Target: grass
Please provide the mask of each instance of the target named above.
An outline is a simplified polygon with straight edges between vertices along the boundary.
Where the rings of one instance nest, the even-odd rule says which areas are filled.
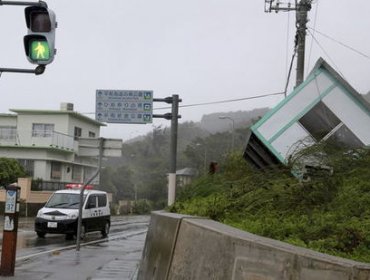
[[[325,165],[333,167],[333,175],[326,172],[311,174],[309,181],[301,182],[290,173],[292,166],[282,167],[276,170],[261,171],[253,169],[241,158],[236,155],[231,155],[219,173],[200,178],[180,191],[176,203],[168,209],[173,212],[207,217],[212,219],[249,232],[329,254],[364,262],[370,262],[370,151],[365,149],[347,152],[337,149],[328,149],[328,147],[316,147],[314,151],[309,151],[311,156],[320,150],[320,155],[325,150]],[[298,156],[307,156],[307,152]]]

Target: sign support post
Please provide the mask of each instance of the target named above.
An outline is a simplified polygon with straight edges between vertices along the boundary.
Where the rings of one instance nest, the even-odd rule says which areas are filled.
[[[179,96],[177,95],[173,95],[172,98],[172,106],[171,131],[170,154],[170,163],[168,193],[168,206],[172,205],[175,201],[176,187],[176,172],[177,150],[177,145],[178,123],[178,110]]]
[[[18,217],[20,205],[20,187],[14,185],[10,185],[6,187],[6,196],[4,216],[4,224],[3,237],[1,259],[0,276],[14,276],[16,253],[17,236],[18,224]]]
[[[170,165],[168,177],[168,206],[172,205],[175,201],[176,191],[176,173],[177,151],[177,146],[178,124],[178,118],[182,118],[178,114],[178,110],[179,104],[182,100],[179,97],[179,95],[172,95],[172,97],[168,97],[164,99],[153,99],[153,101],[165,102],[172,104],[172,108],[171,112],[163,115],[153,115],[153,118],[162,118],[166,119],[171,120],[171,131],[170,154]]]
[[[172,205],[175,201],[176,187],[176,171],[177,149],[178,118],[182,118],[178,114],[179,102],[183,101],[179,97],[179,95],[172,95],[172,97],[160,98],[153,98],[153,91],[141,90],[98,90],[96,92],[96,120],[104,122],[113,123],[142,124],[151,123],[153,118],[163,118],[171,121],[170,163],[170,166],[168,176],[168,205]],[[172,105],[172,112],[161,115],[152,113],[153,107],[153,102],[164,102]]]

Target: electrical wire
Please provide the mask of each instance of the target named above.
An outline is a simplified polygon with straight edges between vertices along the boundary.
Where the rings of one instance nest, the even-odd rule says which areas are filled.
[[[294,60],[295,57],[297,53],[298,43],[298,39],[299,33],[297,28],[294,44],[294,50],[293,54],[291,58],[290,65],[289,69],[285,86],[284,93],[285,98],[287,95],[287,89],[289,84],[292,68]],[[296,4],[297,6],[297,1]],[[296,24],[297,26],[297,21]]]
[[[310,50],[309,52],[308,63],[306,69],[307,72],[307,69],[310,69],[311,55],[312,54],[313,40],[311,40]],[[317,20],[318,10],[319,5],[317,1],[316,9],[315,9],[314,26],[314,33],[312,34],[315,34]]]
[[[308,28],[321,35],[341,45],[346,48],[347,48],[360,55],[370,60],[370,56],[344,43],[331,37],[330,36],[323,33],[319,31],[314,28],[308,27]]]
[[[316,38],[311,32],[309,29],[308,31],[311,35],[313,39],[320,48],[329,59],[332,63],[338,72],[342,77],[345,81],[346,79],[344,77],[344,76],[339,69],[339,68],[335,63],[334,61],[325,50],[321,45]]]
[[[249,97],[234,99],[225,100],[210,102],[200,103],[192,104],[180,105],[178,106],[183,108],[187,107],[192,107],[209,105],[227,103],[236,102],[241,101],[254,99],[263,98],[271,96],[280,95],[284,94],[284,92],[276,92],[274,93],[260,95]],[[153,110],[159,110],[170,109],[173,107],[162,107],[158,108],[153,108]],[[86,112],[81,114],[83,114],[89,115],[94,114],[96,113],[94,112]]]
[[[286,98],[287,93],[287,89],[289,84],[290,78],[291,73],[294,59],[297,52],[297,48],[295,46],[294,52],[291,59],[290,66],[288,74],[286,83],[284,91],[284,95]]]
[[[286,73],[286,77],[290,76],[289,75],[287,71],[288,71],[288,58],[289,46],[288,48],[289,44],[290,32],[289,33],[290,21],[290,13],[287,13],[288,17],[287,24],[287,30],[286,47],[286,68],[285,66]],[[290,5],[290,2],[289,3]],[[285,91],[286,93],[286,90]]]
[[[235,99],[224,100],[211,102],[199,103],[193,104],[179,105],[179,107],[183,108],[190,107],[203,106],[208,105],[219,104],[235,102],[247,100],[262,98],[271,96],[280,95],[284,94],[284,92],[275,92],[277,93],[273,93],[267,94],[254,96],[250,97]],[[171,109],[173,107],[162,107],[160,108],[153,108],[153,110]]]

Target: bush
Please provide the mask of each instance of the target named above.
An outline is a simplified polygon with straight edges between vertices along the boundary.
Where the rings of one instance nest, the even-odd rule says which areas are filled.
[[[222,171],[212,176],[203,177],[179,193],[176,203],[168,209],[174,212],[207,217],[253,233],[287,242],[296,245],[313,249],[318,251],[356,260],[370,262],[370,150],[363,149],[345,152],[341,149],[334,149],[328,145],[317,145],[304,152],[300,156],[320,155],[324,164],[333,168],[333,174],[326,172],[318,172],[310,175],[310,180],[306,182],[301,182],[291,175],[289,168],[282,167],[264,171],[254,170],[247,166],[235,155],[230,156]]]
[[[133,215],[134,214],[148,214],[151,212],[152,208],[152,203],[149,201],[145,199],[141,199],[143,200],[137,200],[134,204],[132,208]]]
[[[16,183],[18,178],[21,177],[26,176],[26,173],[23,167],[19,164],[17,160],[8,158],[0,158],[0,186],[6,186],[13,183]]]

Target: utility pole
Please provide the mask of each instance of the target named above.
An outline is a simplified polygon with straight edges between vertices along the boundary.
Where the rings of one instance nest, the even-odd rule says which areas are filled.
[[[311,7],[311,0],[301,0],[298,5],[296,12],[296,22],[297,32],[296,36],[297,40],[297,66],[296,83],[296,87],[302,83],[304,79],[304,74],[305,52],[305,42],[306,34],[307,14]]]
[[[283,3],[278,0],[265,0],[265,12],[269,12],[276,11],[274,12],[285,11],[296,11],[296,25],[295,46],[297,53],[296,81],[296,87],[302,83],[304,79],[305,48],[306,27],[307,21],[307,15],[311,8],[312,0],[296,0],[294,4],[288,3]]]

